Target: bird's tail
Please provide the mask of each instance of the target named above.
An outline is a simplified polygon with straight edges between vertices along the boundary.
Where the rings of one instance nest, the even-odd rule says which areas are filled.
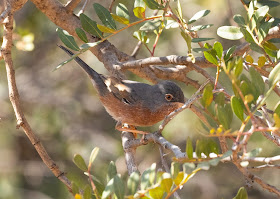
[[[94,86],[100,94],[104,93],[104,89],[107,90],[106,86],[100,74],[98,73],[94,70],[81,59],[79,57],[75,57],[74,59],[82,68],[89,76],[92,80],[92,82]],[[74,53],[65,47],[61,45],[58,45],[58,47],[59,47],[69,55],[69,56],[73,56],[74,54]]]

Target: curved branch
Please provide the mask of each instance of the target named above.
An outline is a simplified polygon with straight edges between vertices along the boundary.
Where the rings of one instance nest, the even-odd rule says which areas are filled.
[[[37,136],[34,133],[25,117],[21,107],[18,89],[17,89],[15,77],[15,71],[13,65],[12,57],[11,52],[12,44],[13,22],[13,15],[10,13],[5,20],[4,27],[4,33],[3,42],[1,50],[6,66],[7,75],[9,92],[9,97],[15,113],[17,121],[17,128],[21,127],[38,153],[45,164],[53,173],[56,177],[66,185],[71,193],[71,183],[65,175],[64,172],[60,171],[58,166],[56,164],[50,157]]]

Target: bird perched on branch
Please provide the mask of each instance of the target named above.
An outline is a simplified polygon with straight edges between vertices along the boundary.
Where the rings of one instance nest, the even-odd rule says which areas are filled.
[[[100,100],[108,113],[117,121],[116,129],[120,131],[126,131],[134,133],[146,134],[142,131],[136,130],[136,126],[151,126],[164,119],[167,115],[180,107],[184,104],[184,95],[181,89],[174,82],[168,81],[162,81],[157,84],[153,85],[127,80],[122,80],[118,78],[110,76],[106,76],[99,74],[78,57],[75,57],[75,60],[89,76],[94,86],[98,93]],[[69,55],[72,56],[72,52],[63,46],[58,46]]]

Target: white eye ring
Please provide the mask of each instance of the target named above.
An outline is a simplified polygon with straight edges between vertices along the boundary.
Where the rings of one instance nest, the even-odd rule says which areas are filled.
[[[165,99],[168,101],[170,101],[174,98],[172,94],[165,94]]]

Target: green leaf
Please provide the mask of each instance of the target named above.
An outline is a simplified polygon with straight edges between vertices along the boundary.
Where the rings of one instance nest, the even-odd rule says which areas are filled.
[[[263,54],[263,49],[260,47],[255,43],[250,43],[250,47],[252,50],[261,54]]]
[[[261,43],[267,35],[270,28],[271,27],[274,20],[274,18],[271,18],[269,21],[265,22],[262,23],[259,28],[257,33],[259,41],[259,43]]]
[[[235,77],[237,77],[242,73],[243,67],[243,59],[240,57],[236,57],[234,68],[234,73]]]
[[[87,184],[84,189],[83,198],[84,199],[91,199],[91,187]]]
[[[124,4],[120,3],[119,3],[116,8],[116,15],[127,20],[128,21],[127,25],[129,22],[129,17],[130,19],[129,15],[129,12],[127,8]]]
[[[94,3],[93,6],[95,11],[102,23],[106,26],[111,29],[115,29],[115,30],[117,29],[116,26],[115,22],[110,13],[106,8],[101,5],[97,3]]]
[[[276,113],[280,118],[280,100],[276,106],[275,105],[274,113]]]
[[[125,188],[124,183],[120,177],[119,175],[115,175],[114,180],[113,187],[114,185],[114,192],[117,197],[117,199],[124,199],[125,193]]]
[[[145,4],[146,5],[144,1],[142,0],[135,0],[134,4],[134,8],[133,11],[134,15],[138,18],[143,19],[145,18],[145,12],[146,8]]]
[[[191,46],[192,39],[190,35],[185,33],[186,32],[181,31],[181,35],[184,39],[186,42],[188,47],[188,51],[191,51],[192,47]]]
[[[57,28],[56,31],[57,32],[60,39],[67,47],[73,50],[78,51],[80,50],[74,39],[74,37],[70,35],[67,31],[60,29],[62,28]]]
[[[149,178],[150,184],[154,184],[154,183],[156,176],[156,170],[155,172],[156,168],[156,163],[153,163],[150,168],[150,173]]]
[[[147,169],[142,173],[141,180],[141,185],[140,183],[141,190],[144,190],[151,185],[150,181],[150,177],[151,169],[149,168]]]
[[[166,193],[169,193],[173,184],[173,182],[171,178],[172,177],[167,177],[164,175],[163,174],[163,179],[161,181],[160,185],[164,190]]]
[[[184,172],[180,171],[175,179],[173,180],[174,184],[178,185],[176,186],[180,185],[180,184],[184,178]]]
[[[219,153],[219,147],[217,143],[218,142],[216,142],[212,139],[208,139],[208,143],[207,146],[209,149],[210,153],[220,154]]]
[[[155,187],[149,190],[149,195],[154,199],[162,199],[165,192],[164,191],[161,187]]]
[[[86,43],[88,42],[87,36],[86,35],[84,31],[80,28],[77,28],[75,29],[76,33],[81,40]]]
[[[230,150],[226,152],[222,155],[221,159],[222,158],[223,159],[228,157],[232,155],[232,151]]]
[[[107,33],[113,33],[116,31],[113,29],[109,28],[109,27],[98,24],[97,25],[98,29],[102,32]]]
[[[173,20],[165,20],[165,29],[176,28],[180,27],[179,26],[178,22],[177,22]]]
[[[213,64],[217,66],[218,65],[218,61],[216,57],[216,55],[213,51],[209,50],[211,51],[205,51],[203,52],[206,59],[208,61]]]
[[[89,161],[89,165],[93,163],[96,158],[99,151],[99,149],[100,148],[96,147],[92,150]]]
[[[271,8],[276,7],[280,5],[280,2],[268,0],[258,0],[257,2],[257,6],[261,6],[266,5],[270,7],[268,8]]]
[[[223,47],[221,43],[219,42],[215,42],[213,46],[213,48],[216,52],[217,55],[220,60],[223,54]]]
[[[174,180],[176,178],[180,170],[180,164],[176,162],[172,162],[170,170],[172,177]]]
[[[84,160],[82,156],[78,154],[75,154],[74,156],[74,160],[73,160],[77,167],[84,171],[87,171],[88,169]]]
[[[251,151],[245,154],[247,158],[248,157],[255,157],[262,152],[262,148],[257,148],[255,149],[254,149]]]
[[[212,103],[213,99],[213,93],[212,91],[213,89],[211,84],[207,84],[204,89],[203,91],[202,102],[205,107],[207,107]]]
[[[247,15],[248,13],[248,21],[250,21],[254,13],[254,5],[252,0],[249,5]]]
[[[83,50],[88,50],[88,49],[97,45],[101,43],[102,42],[100,39],[99,41],[91,43],[85,43],[79,47]]]
[[[209,170],[210,169],[210,165],[209,162],[202,162],[198,164],[197,167],[198,168],[202,169],[203,170]]]
[[[246,28],[240,28],[240,30],[244,36],[245,40],[249,43],[255,43],[255,40],[253,38],[254,36],[250,29],[248,27]]]
[[[257,19],[257,21],[258,21],[262,20],[265,15],[266,17],[267,12],[268,14],[269,8],[268,6],[263,6],[259,8],[258,8],[255,13],[255,15]]]
[[[191,18],[188,22],[188,24],[194,23],[194,22],[203,17],[204,17],[210,13],[210,10],[202,10],[198,12],[192,17]]]
[[[184,163],[183,166],[183,170],[185,174],[189,175],[190,174],[195,170],[196,166],[194,163]]]
[[[216,103],[217,104],[221,106],[224,106],[225,102],[225,96],[223,92],[221,92],[217,94],[214,100]]]
[[[238,191],[237,195],[232,199],[248,199],[248,197],[246,189],[243,187],[241,187]]]
[[[226,110],[225,107],[218,106],[217,108],[218,120],[223,126],[226,130],[229,129],[231,121],[230,122],[229,114]]]
[[[244,117],[243,112],[244,114],[244,109],[239,100],[236,96],[232,96],[231,99],[231,105],[232,109],[235,114],[242,122],[244,121]]]
[[[160,20],[153,20],[155,21],[150,21],[146,22],[143,26],[141,26],[139,30],[144,31],[153,31],[160,27],[162,23],[162,21]]]
[[[82,13],[81,15],[80,13],[80,19],[82,27],[85,31],[91,34],[100,38],[102,38],[102,32],[98,29],[97,24],[97,23],[89,18],[89,17]]]
[[[119,22],[119,23],[127,25],[128,23],[129,25],[129,20],[127,20],[127,19],[116,15],[111,13],[111,15],[115,21]]]
[[[217,31],[218,36],[219,36],[225,39],[234,40],[238,40],[242,38],[243,36],[242,32],[241,32],[239,27],[231,26],[222,26],[218,28]]]
[[[75,182],[72,182],[71,185],[73,195],[78,194],[79,194],[79,188]]]
[[[238,14],[239,15],[234,15],[233,19],[235,22],[241,26],[246,26],[245,20],[242,16]]]
[[[227,50],[226,55],[225,53],[224,59],[225,61],[229,60],[232,56],[236,48],[235,44],[234,46],[233,46]]]
[[[102,199],[106,199],[107,198],[114,193],[114,179],[116,178],[112,178],[108,183],[105,188],[102,194]]]
[[[264,94],[265,88],[265,84],[260,74],[252,67],[251,68],[250,66],[249,71],[253,85],[254,85],[258,93],[258,95],[263,94]]]
[[[215,38],[193,38],[192,41],[194,43],[202,42],[214,39]]]
[[[133,172],[129,177],[128,182],[127,180],[127,184],[128,194],[130,195],[134,195],[136,192],[138,188],[138,186],[140,182],[140,176],[138,172]]]
[[[143,43],[149,43],[149,38],[147,38],[146,33],[147,32],[141,31],[136,31],[133,33],[133,37],[137,39]]]
[[[196,142],[195,152],[197,157],[200,158],[201,158],[202,148],[200,142],[202,141],[198,140]]]
[[[89,177],[93,182],[96,187],[98,193],[102,193],[104,191],[105,187],[98,178],[92,175],[90,175],[86,172],[83,173],[88,176],[89,176]]]
[[[210,28],[210,27],[214,25],[212,24],[208,24],[206,25],[202,25],[192,26],[190,29],[191,33],[193,31],[198,31]]]
[[[117,169],[115,163],[112,161],[111,161],[108,167],[107,176],[107,182],[111,179],[116,175],[117,175]]]
[[[269,76],[268,80],[270,88],[271,87],[273,87],[280,79],[280,61],[273,69],[270,73]]]
[[[192,142],[190,137],[187,138],[186,147],[186,153],[189,159],[193,159],[193,149]]]
[[[158,9],[163,9],[164,7],[156,2],[155,0],[144,0],[144,1],[149,8],[153,10]]]
[[[266,61],[266,60],[265,56],[260,56],[258,59],[258,67],[260,67],[260,68],[264,66]]]

